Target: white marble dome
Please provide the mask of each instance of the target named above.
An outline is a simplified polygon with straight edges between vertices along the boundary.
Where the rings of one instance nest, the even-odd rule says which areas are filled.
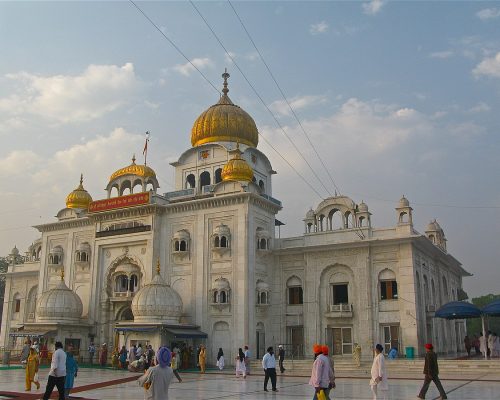
[[[78,321],[82,315],[83,307],[82,301],[78,295],[66,286],[65,282],[63,280],[54,288],[43,292],[37,306],[37,320],[41,322],[44,321]]]
[[[410,203],[409,205],[409,200],[404,196],[400,199],[399,203],[399,207],[403,208],[404,207],[409,207]]]
[[[368,208],[367,204],[363,201],[359,204],[358,209],[361,212],[368,212]]]
[[[183,308],[183,304],[180,295],[163,280],[158,272],[151,282],[143,287],[136,293],[133,299],[131,308],[133,313],[135,322],[153,322],[172,323],[177,324],[182,314]]]

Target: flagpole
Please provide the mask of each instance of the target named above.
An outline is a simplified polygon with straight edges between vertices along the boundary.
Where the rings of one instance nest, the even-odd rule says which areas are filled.
[[[144,161],[144,165],[147,165],[147,157],[148,145],[150,132],[148,131],[146,131],[146,139],[144,148],[143,153],[144,157],[145,157]]]

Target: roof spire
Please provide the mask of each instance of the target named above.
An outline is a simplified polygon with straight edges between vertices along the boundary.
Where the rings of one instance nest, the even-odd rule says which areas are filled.
[[[135,154],[134,152],[132,159],[132,164],[135,164],[136,159]]]
[[[230,75],[227,71],[227,68],[225,68],[225,72],[222,75],[222,76],[224,80],[223,86],[224,86],[222,90],[224,96],[227,96],[228,92],[229,92],[227,79],[231,76]]]
[[[81,173],[80,182],[81,187],[83,184],[83,173]]]
[[[160,258],[158,257],[157,261],[157,265],[156,270],[158,275],[160,275]]]

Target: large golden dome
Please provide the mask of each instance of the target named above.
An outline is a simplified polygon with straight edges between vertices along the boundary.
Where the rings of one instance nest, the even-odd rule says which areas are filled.
[[[252,181],[254,175],[252,169],[245,160],[241,158],[240,152],[238,151],[235,156],[226,163],[223,168],[221,173],[221,177],[223,181],[243,181],[248,182]]]
[[[118,170],[112,174],[109,180],[110,182],[119,177],[127,175],[134,175],[139,176],[144,178],[151,177],[156,177],[155,171],[147,165],[137,165],[135,162],[135,155],[132,159],[132,164],[126,167],[122,168]]]
[[[66,207],[69,208],[88,209],[90,203],[93,201],[91,195],[84,189],[83,184],[83,175],[82,173],[79,186],[69,194],[66,198]]]
[[[213,105],[201,114],[194,123],[191,134],[191,142],[193,147],[207,143],[218,142],[238,142],[253,147],[257,147],[258,141],[258,131],[255,123],[251,116],[237,105],[233,104],[231,100],[228,96],[227,79],[229,75],[226,71],[222,76],[224,79],[224,87],[222,90],[223,94],[217,104]]]

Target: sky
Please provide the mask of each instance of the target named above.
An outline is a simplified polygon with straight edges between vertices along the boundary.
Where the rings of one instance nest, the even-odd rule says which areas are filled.
[[[281,230],[281,237],[301,235],[306,211],[334,192],[333,180],[341,193],[368,204],[374,227],[392,226],[397,222],[395,208],[400,197],[405,194],[413,208],[415,229],[423,233],[427,224],[436,217],[448,238],[448,250],[475,276],[464,279],[464,289],[472,296],[500,292],[500,191],[499,187],[500,139],[500,2],[416,2],[375,0],[367,2],[194,2],[137,2],[138,7],[156,24],[157,28],[130,2],[0,2],[0,255],[7,255],[15,244],[23,252],[39,234],[30,226],[53,221],[57,212],[65,206],[65,196],[78,185],[80,173],[84,173],[84,186],[95,199],[103,199],[110,174],[129,163],[134,152],[141,161],[145,130],[152,132],[147,163],[156,170],[162,193],[174,190],[172,163],[189,147],[191,126],[200,113],[218,100],[224,68],[230,73],[229,96],[253,117],[262,136],[258,148],[267,155],[278,174],[273,176],[273,196],[281,200],[284,207],[277,217],[286,224]],[[299,118],[295,119],[279,91],[279,87]],[[194,64],[204,77],[176,50],[172,43]],[[200,13],[225,47],[227,54],[202,18]],[[274,82],[258,53],[268,65],[279,86]],[[283,156],[304,179],[282,160]],[[289,143],[284,130],[301,154]],[[255,44],[255,49],[239,18]]]

